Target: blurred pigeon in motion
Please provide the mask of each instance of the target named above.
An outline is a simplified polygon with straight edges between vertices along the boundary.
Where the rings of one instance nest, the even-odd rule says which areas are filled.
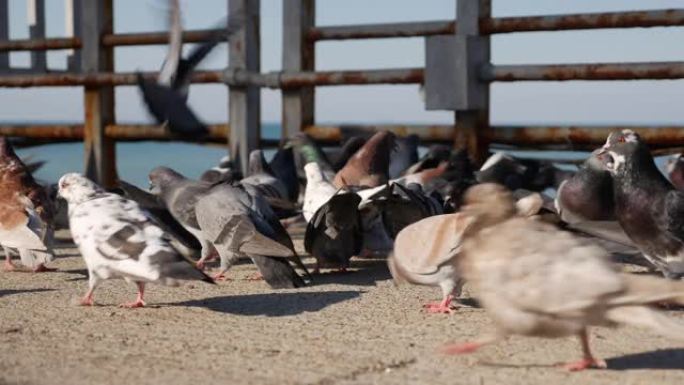
[[[287,141],[294,148],[295,163],[297,167],[298,175],[300,180],[305,181],[306,179],[306,174],[304,170],[305,165],[311,163],[317,163],[328,181],[333,181],[335,177],[335,172],[332,167],[330,162],[324,152],[312,138],[305,133],[299,133]]]
[[[195,257],[201,251],[201,246],[195,237],[182,226],[173,216],[159,197],[122,180],[118,180],[117,184],[122,196],[134,201],[145,211],[154,222],[158,226],[162,229],[172,245],[186,257]]]
[[[403,138],[396,138],[396,145],[390,154],[389,177],[391,179],[400,177],[403,173],[413,165],[418,162],[418,148],[420,141],[418,135],[413,134]]]
[[[311,162],[304,166],[305,169],[307,180],[302,211],[304,217],[307,223],[312,219],[314,215],[330,198],[334,196],[337,190],[330,181],[327,180],[324,173],[319,164]]]
[[[667,159],[666,166],[667,174],[671,183],[679,190],[684,190],[684,159],[681,154],[675,154]]]
[[[684,192],[676,190],[658,169],[648,148],[636,133],[630,130],[623,130],[610,134],[599,155],[613,178],[613,185],[615,204],[615,214],[622,228],[643,254],[645,258],[668,278],[681,278],[684,274]]]
[[[510,192],[500,185],[483,184],[472,187],[467,193],[462,213],[474,219],[463,234],[461,268],[468,283],[472,285],[477,298],[496,325],[496,332],[470,343],[449,345],[444,348],[444,353],[455,354],[470,353],[484,345],[493,343],[513,335],[521,335],[551,338],[577,336],[581,340],[583,356],[581,361],[565,365],[567,370],[581,370],[591,367],[606,367],[605,361],[595,358],[590,349],[588,327],[593,326],[613,326],[623,324],[649,328],[658,333],[671,338],[684,339],[684,326],[670,319],[649,305],[661,302],[684,303],[684,283],[652,277],[619,273],[607,260],[606,252],[548,224],[517,217],[515,204]]]
[[[87,267],[89,276],[89,290],[81,301],[81,305],[93,306],[93,292],[103,279],[122,278],[137,285],[138,295],[134,302],[122,304],[122,307],[134,308],[144,306],[144,283],[151,282],[171,286],[177,286],[180,280],[198,280],[213,283],[212,279],[197,269],[165,240],[163,231],[153,223],[135,202],[105,191],[97,185],[79,174],[71,173],[63,176],[59,182],[59,193],[68,203],[71,234],[83,257]]]
[[[347,163],[335,176],[333,184],[338,188],[349,186],[375,187],[386,183],[388,179],[390,157],[390,153],[395,144],[395,135],[388,131],[382,131],[375,134],[349,159]]]
[[[407,282],[420,285],[433,286],[439,286],[442,291],[442,300],[438,302],[432,302],[422,306],[430,313],[453,313],[452,301],[460,296],[464,280],[463,275],[459,270],[459,264],[462,257],[461,251],[464,233],[473,219],[462,213],[455,213],[428,217],[409,225],[400,231],[396,238],[392,255],[388,259],[388,265],[395,282]],[[541,207],[539,194],[534,193],[520,200],[515,204],[519,216],[530,217],[535,216]]]
[[[141,73],[137,73],[137,82],[149,111],[159,124],[166,125],[170,133],[176,134],[184,137],[200,138],[208,134],[208,130],[205,124],[201,122],[187,104],[187,98],[191,75],[197,65],[212,51],[215,46],[242,27],[242,21],[239,15],[230,17],[226,27],[213,34],[210,39],[194,48],[186,59],[181,57],[182,45],[182,30],[179,0],[171,0],[169,50],[164,63],[156,80],[145,78]]]
[[[351,257],[359,254],[363,244],[363,232],[360,214],[357,208],[362,199],[353,192],[341,191],[333,196],[317,210],[309,222],[306,230],[304,243],[306,251],[310,253],[317,261],[315,272],[318,273],[322,267],[337,268],[343,271],[347,268]]]
[[[3,193],[0,199],[0,241],[5,253],[4,270],[11,271],[16,268],[12,262],[10,249],[17,249],[21,260],[22,264],[36,272],[51,271],[45,265],[53,260],[52,246],[54,230],[53,225],[54,208],[45,188],[36,183],[26,167],[17,156],[7,138],[0,136],[0,187]]]
[[[304,282],[289,263],[288,259],[293,261],[308,274],[304,266],[295,251],[291,240],[266,202],[259,196],[250,195],[242,189],[226,185],[218,185],[198,201],[195,210],[202,237],[216,249],[221,259],[220,271],[215,278],[221,277],[238,258],[249,256],[257,266],[265,281],[273,288],[295,288],[305,286]]]
[[[227,155],[221,158],[218,165],[202,173],[199,180],[213,184],[222,183],[231,183],[235,181],[239,181],[242,177],[241,172],[235,168],[235,166],[230,156]]]

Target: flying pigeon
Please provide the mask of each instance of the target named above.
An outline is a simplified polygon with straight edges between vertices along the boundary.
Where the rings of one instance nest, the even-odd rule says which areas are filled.
[[[448,345],[442,350],[449,354],[471,353],[484,345],[493,343],[514,335],[521,335],[551,338],[577,336],[581,341],[583,357],[580,361],[565,365],[566,369],[575,371],[593,367],[604,368],[607,364],[594,356],[590,348],[588,328],[592,326],[612,326],[623,324],[648,328],[669,338],[684,339],[684,325],[674,321],[650,306],[660,302],[684,303],[684,283],[653,277],[621,273],[607,261],[607,253],[602,249],[544,223],[517,217],[515,204],[510,192],[500,185],[484,184],[472,187],[467,193],[462,213],[475,219],[464,232],[462,246],[463,257],[459,266],[466,280],[472,287],[478,300],[492,319],[496,327],[494,332],[469,343]]]
[[[186,58],[181,58],[182,44],[182,30],[179,0],[170,0],[171,4],[169,42],[169,50],[165,61],[156,80],[148,79],[141,74],[137,73],[137,82],[149,111],[160,124],[168,125],[169,132],[183,136],[201,137],[207,134],[208,130],[205,124],[201,122],[187,104],[187,98],[191,74],[195,67],[212,51],[215,46],[227,37],[236,32],[242,25],[241,15],[231,16],[224,30],[215,33],[209,40],[196,47]]]
[[[615,214],[622,228],[643,254],[645,258],[668,278],[681,278],[684,274],[684,192],[678,191],[659,171],[647,146],[636,133],[630,130],[623,130],[610,134],[600,153],[606,167],[612,176],[615,202]]]
[[[23,265],[31,269],[35,272],[50,271],[45,265],[53,260],[52,246],[54,229],[53,224],[54,209],[45,189],[36,182],[15,153],[7,138],[0,136],[0,187],[4,193],[0,197],[0,242],[5,252],[4,270],[9,271],[16,269],[11,260],[10,249],[17,249]]]
[[[81,301],[81,305],[94,305],[93,292],[103,279],[122,278],[128,282],[134,282],[139,290],[135,302],[121,304],[122,307],[133,308],[145,306],[144,297],[145,284],[151,282],[171,286],[177,286],[180,280],[198,280],[213,283],[212,279],[197,269],[171,246],[164,237],[164,233],[144,212],[137,203],[112,193],[108,193],[93,182],[79,174],[71,173],[61,177],[59,181],[59,195],[68,201],[70,229],[75,242],[87,266],[89,277],[89,290]]]

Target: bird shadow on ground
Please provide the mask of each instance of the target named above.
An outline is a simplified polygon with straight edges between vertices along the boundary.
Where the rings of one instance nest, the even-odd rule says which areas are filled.
[[[347,272],[328,271],[318,274],[312,274],[313,280],[313,285],[318,286],[318,285],[339,284],[363,286],[375,286],[377,281],[392,279],[385,259],[357,259],[352,261],[350,268],[359,270],[345,271]]]
[[[307,312],[315,312],[333,304],[359,297],[361,292],[353,291],[335,291],[331,292],[302,292],[257,294],[226,296],[222,296],[204,299],[162,304],[169,306],[185,306],[200,307],[222,313],[253,316],[260,315],[271,317],[277,317],[295,315]]]
[[[684,369],[684,349],[678,348],[672,348],[670,349],[663,349],[646,352],[631,354],[606,360],[608,365],[608,369],[617,371],[630,370],[650,369],[671,370],[679,370]]]
[[[69,274],[76,274],[79,276],[69,278],[64,281],[71,282],[76,281],[87,280],[88,278],[88,273],[87,269],[73,269],[71,270],[59,270],[58,272]]]
[[[40,288],[36,288],[32,289],[1,289],[0,292],[0,298],[4,297],[5,296],[16,294],[33,293],[44,292],[53,291],[56,289]]]

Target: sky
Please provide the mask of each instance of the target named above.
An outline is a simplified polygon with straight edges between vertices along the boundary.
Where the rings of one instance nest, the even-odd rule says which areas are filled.
[[[684,81],[543,82],[494,83],[491,87],[491,123],[499,124],[684,124]],[[594,31],[542,32],[495,35],[492,39],[492,63],[497,64],[525,64],[642,61],[684,61],[684,28],[623,29]],[[318,87],[316,97],[316,122],[323,123],[453,123],[453,113],[448,111],[425,111],[416,85]],[[455,17],[455,0],[317,0],[316,25],[329,25],[409,21],[445,20]],[[317,43],[316,62],[318,70],[416,67],[424,65],[424,38],[402,38]],[[0,122],[33,121],[81,121],[83,114],[81,88],[50,88],[0,89]],[[493,0],[493,16],[516,16],[649,9],[682,8],[683,0]],[[115,0],[115,32],[159,31],[166,28],[165,0]],[[261,0],[262,72],[279,71],[282,57],[282,0]],[[201,118],[209,123],[227,120],[227,88],[222,85],[194,85],[191,90],[190,103]],[[227,13],[227,0],[181,0],[184,26],[188,29],[210,28]],[[158,70],[165,55],[165,46],[117,47],[115,54],[117,71]],[[119,122],[151,122],[134,87],[119,87],[117,91],[116,115]],[[25,0],[10,0],[10,37],[19,39],[28,37]],[[47,0],[48,36],[64,36],[64,8],[62,0]],[[262,93],[262,122],[278,122],[281,114],[280,91],[264,89]],[[227,50],[222,45],[201,66],[205,69],[221,69],[227,65]],[[52,51],[47,59],[51,68],[64,68],[65,57],[64,51]],[[26,65],[27,53],[13,53],[11,59],[14,66]]]

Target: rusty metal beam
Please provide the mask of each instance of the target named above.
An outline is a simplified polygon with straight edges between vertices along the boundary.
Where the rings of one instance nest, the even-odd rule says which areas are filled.
[[[354,71],[328,71],[310,72],[284,73],[280,74],[278,82],[281,88],[294,88],[306,86],[358,85],[371,84],[414,84],[423,82],[424,72],[423,68],[402,68],[400,69],[362,70]]]
[[[651,63],[604,63],[557,65],[491,65],[483,67],[480,76],[485,81],[509,82],[514,81],[557,81],[580,80],[627,80],[650,79],[679,79],[684,78],[684,62],[655,62]]]
[[[82,47],[82,43],[80,39],[76,37],[68,37],[66,38],[54,38],[32,39],[12,40],[0,41],[0,52],[15,51],[33,51],[46,50],[69,49],[79,49]]]
[[[180,139],[170,135],[158,125],[136,124],[118,124],[114,125],[108,125],[105,130],[106,136],[117,140],[117,141],[146,140],[164,141],[167,140],[182,140]],[[209,130],[209,135],[200,141],[205,141],[225,143],[229,135],[229,124],[214,124],[207,126]],[[182,141],[187,141],[184,137]]]
[[[495,34],[519,32],[576,30],[618,28],[634,28],[676,26],[684,26],[684,9],[668,9],[662,10],[596,13],[561,15],[490,18],[480,18],[479,23],[482,34]],[[410,37],[455,34],[458,24],[452,20],[442,20],[440,21],[369,24],[315,27],[310,29],[307,34],[307,39],[311,41]]]
[[[304,128],[304,131],[318,141],[326,143],[338,143],[343,140],[348,136],[363,133],[373,133],[379,131],[390,131],[397,135],[402,137],[414,134],[418,135],[422,142],[430,143],[437,142],[452,143],[453,139],[453,125],[370,125],[348,124],[340,125],[311,125]]]
[[[22,75],[14,76],[6,76],[0,77],[0,87],[32,87],[71,86],[109,86],[132,85],[136,84],[136,73],[119,73],[99,72],[101,73],[83,74],[66,73],[54,74]],[[197,71],[192,73],[191,80],[194,83],[223,83],[223,71]],[[157,73],[151,72],[145,72],[143,76],[155,77]]]
[[[480,27],[483,33],[492,34],[519,32],[546,31],[617,28],[654,27],[677,26],[684,26],[684,9],[668,9],[662,10],[594,13],[562,15],[494,18],[480,20]]]
[[[120,46],[143,45],[154,45],[167,44],[169,39],[169,32],[150,32],[148,33],[134,33],[112,34],[107,34],[102,37],[102,44],[105,46]],[[221,32],[221,30],[212,30],[202,30],[184,31],[182,35],[182,41],[188,43],[195,43],[207,41],[215,37],[217,32]]]
[[[520,146],[548,146],[557,145],[569,149],[590,148],[602,145],[610,133],[626,128],[630,128],[636,132],[650,145],[654,147],[671,147],[684,145],[684,126],[640,126],[636,127],[630,126],[496,126],[491,129],[490,139],[493,143]]]

